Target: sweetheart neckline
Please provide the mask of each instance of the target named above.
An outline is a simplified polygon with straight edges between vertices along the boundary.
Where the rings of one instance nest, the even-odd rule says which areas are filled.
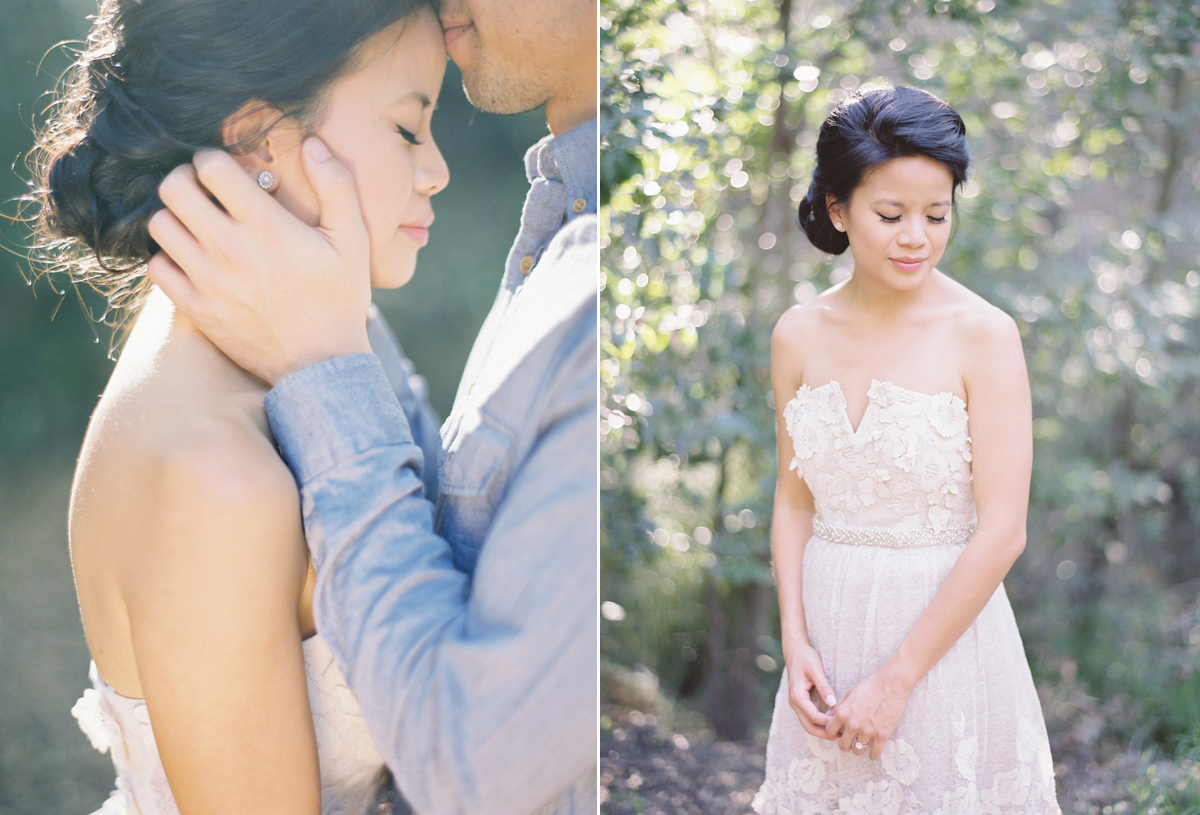
[[[841,398],[841,413],[853,437],[857,437],[872,407],[876,402],[869,392],[880,386],[885,386],[917,396],[933,399],[943,396],[951,397],[952,403],[958,406],[964,414],[968,413],[965,401],[955,393],[948,391],[941,391],[931,394],[896,385],[889,380],[881,381],[872,377],[870,386],[867,390],[867,405],[856,428],[849,415],[848,403],[841,385],[836,379],[831,379],[825,383],[815,387],[803,382],[797,390],[797,395],[790,400],[789,404],[799,398],[800,391],[807,387],[810,393],[833,386]]]

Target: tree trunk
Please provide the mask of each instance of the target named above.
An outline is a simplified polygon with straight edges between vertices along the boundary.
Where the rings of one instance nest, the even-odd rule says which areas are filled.
[[[741,741],[751,737],[759,696],[759,679],[755,659],[766,603],[769,593],[763,584],[753,583],[727,586],[723,592],[714,578],[709,578],[705,596],[708,644],[708,673],[706,715],[720,740]]]

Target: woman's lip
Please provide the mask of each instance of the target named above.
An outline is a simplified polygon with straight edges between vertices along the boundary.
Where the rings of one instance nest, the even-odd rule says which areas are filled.
[[[402,225],[398,229],[421,247],[427,245],[429,238],[429,228],[421,226]]]
[[[890,258],[892,263],[902,270],[907,271],[916,271],[925,261],[926,259]]]

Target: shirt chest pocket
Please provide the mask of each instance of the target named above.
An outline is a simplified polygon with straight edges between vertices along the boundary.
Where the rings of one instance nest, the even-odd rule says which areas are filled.
[[[439,487],[441,491],[461,497],[479,497],[492,493],[506,470],[514,435],[506,428],[474,407],[460,413],[448,429],[449,433],[444,436],[439,465]]]
[[[450,543],[455,564],[468,574],[472,573],[481,547],[490,529],[497,505],[503,496],[510,474],[514,435],[506,428],[473,406],[453,418],[444,431],[439,471],[439,496],[436,522],[439,533]]]

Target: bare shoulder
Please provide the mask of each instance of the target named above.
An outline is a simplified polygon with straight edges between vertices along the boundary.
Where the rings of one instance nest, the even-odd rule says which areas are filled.
[[[989,392],[995,387],[1013,392],[1027,391],[1028,383],[1021,336],[1017,323],[1010,315],[960,284],[954,282],[950,309],[954,317],[950,322],[959,353],[964,385],[968,395]]]
[[[290,472],[267,440],[253,429],[217,417],[195,422],[168,440],[158,439],[146,453],[144,477],[144,520],[143,558],[132,569],[142,578],[130,586],[154,583],[155,574],[200,569],[212,580],[224,580],[233,566],[283,590],[291,584],[307,556],[304,545],[297,488]]]
[[[1020,348],[1020,335],[1016,324],[1011,316],[962,284],[944,276],[946,297],[944,307],[951,318],[951,322],[960,342],[977,351],[1000,347],[1015,345]]]
[[[780,318],[773,329],[771,343],[771,366],[772,376],[778,399],[781,392],[790,392],[796,388],[803,379],[804,361],[804,351],[808,344],[807,340],[813,332],[815,317],[811,308],[806,305],[796,305],[789,308]]]
[[[813,341],[818,337],[829,318],[831,305],[828,292],[804,304],[793,305],[783,313],[775,325],[772,335],[772,343],[773,353],[784,351],[792,355],[798,354],[806,347],[811,347]]]

